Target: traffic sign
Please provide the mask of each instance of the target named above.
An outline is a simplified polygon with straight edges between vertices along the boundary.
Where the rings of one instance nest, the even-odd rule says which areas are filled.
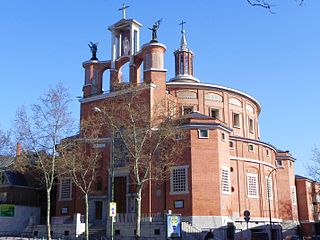
[[[116,202],[110,202],[109,209],[110,207],[109,211],[110,209],[109,216],[111,217],[115,217],[116,215]]]

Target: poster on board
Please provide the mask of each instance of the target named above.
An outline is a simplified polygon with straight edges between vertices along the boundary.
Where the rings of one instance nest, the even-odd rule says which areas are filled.
[[[167,239],[181,238],[181,215],[177,214],[168,214],[166,215]]]

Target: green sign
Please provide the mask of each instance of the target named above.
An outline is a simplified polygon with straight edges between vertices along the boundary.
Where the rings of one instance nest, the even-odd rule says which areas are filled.
[[[11,205],[5,204],[4,205],[0,205],[0,217],[14,217],[15,207],[15,205]]]

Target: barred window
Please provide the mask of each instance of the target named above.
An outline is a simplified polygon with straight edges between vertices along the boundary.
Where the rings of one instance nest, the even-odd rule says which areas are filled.
[[[71,178],[62,178],[60,181],[60,200],[67,200],[71,199],[71,187],[72,185]]]
[[[188,187],[187,168],[188,170],[187,166],[178,166],[180,167],[176,167],[172,168],[171,175],[171,191],[169,191],[173,194],[186,193],[188,192]]]
[[[273,199],[272,184],[272,179],[271,177],[267,178],[266,176],[266,185],[267,195],[267,199],[271,198],[269,199],[271,200]]]
[[[230,192],[230,181],[229,172],[228,168],[221,168],[221,187],[222,193],[224,193],[229,194]]]
[[[296,189],[295,186],[291,186],[290,190],[291,188],[291,195],[292,205],[296,205],[297,203],[296,193]]]
[[[258,186],[257,175],[255,174],[247,174],[247,183],[248,197],[254,197],[254,198],[258,197]]]

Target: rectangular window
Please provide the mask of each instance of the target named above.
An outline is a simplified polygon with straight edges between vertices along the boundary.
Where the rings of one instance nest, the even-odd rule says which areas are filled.
[[[71,178],[64,178],[60,179],[60,200],[70,200],[71,198],[71,193],[72,183]]]
[[[134,30],[134,52],[135,54],[138,50],[138,40],[137,37],[138,39],[138,34],[137,30]]]
[[[5,172],[0,172],[0,185],[4,185],[8,184],[8,180],[7,180]]]
[[[292,186],[290,187],[291,191],[291,195],[292,205],[297,205],[296,190],[295,186]]]
[[[209,113],[212,118],[216,119],[220,119],[219,113],[219,109],[211,108],[209,108]]]
[[[190,114],[194,111],[194,107],[192,106],[183,106],[182,109],[182,114],[185,115]]]
[[[276,163],[277,167],[283,167],[283,165],[282,160],[276,160]]]
[[[222,193],[226,194],[230,194],[230,178],[229,169],[227,168],[221,168],[221,189]]]
[[[223,132],[221,132],[221,139],[222,141],[226,141],[226,134]]]
[[[249,131],[252,133],[254,133],[254,120],[250,118],[249,119]]]
[[[257,174],[249,174],[248,172],[247,177],[247,183],[248,197],[257,198],[259,197],[258,190],[258,183]]]
[[[272,179],[271,177],[267,178],[266,176],[266,185],[267,195],[267,199],[271,198],[269,199],[271,200],[273,199],[272,184]]]
[[[269,149],[266,149],[266,155],[269,156],[270,156],[270,153]]]
[[[170,194],[181,194],[188,193],[188,178],[187,173],[188,167],[186,166],[179,166],[177,167],[173,167],[171,171],[171,175]]]
[[[198,137],[201,138],[208,138],[208,134],[209,134],[207,129],[199,129],[198,132]]]
[[[229,141],[229,148],[232,149],[234,148],[234,142],[233,141]]]
[[[238,128],[240,128],[240,114],[238,113],[233,113],[233,127]]]
[[[6,203],[7,201],[7,192],[0,192],[0,205],[2,203]]]

